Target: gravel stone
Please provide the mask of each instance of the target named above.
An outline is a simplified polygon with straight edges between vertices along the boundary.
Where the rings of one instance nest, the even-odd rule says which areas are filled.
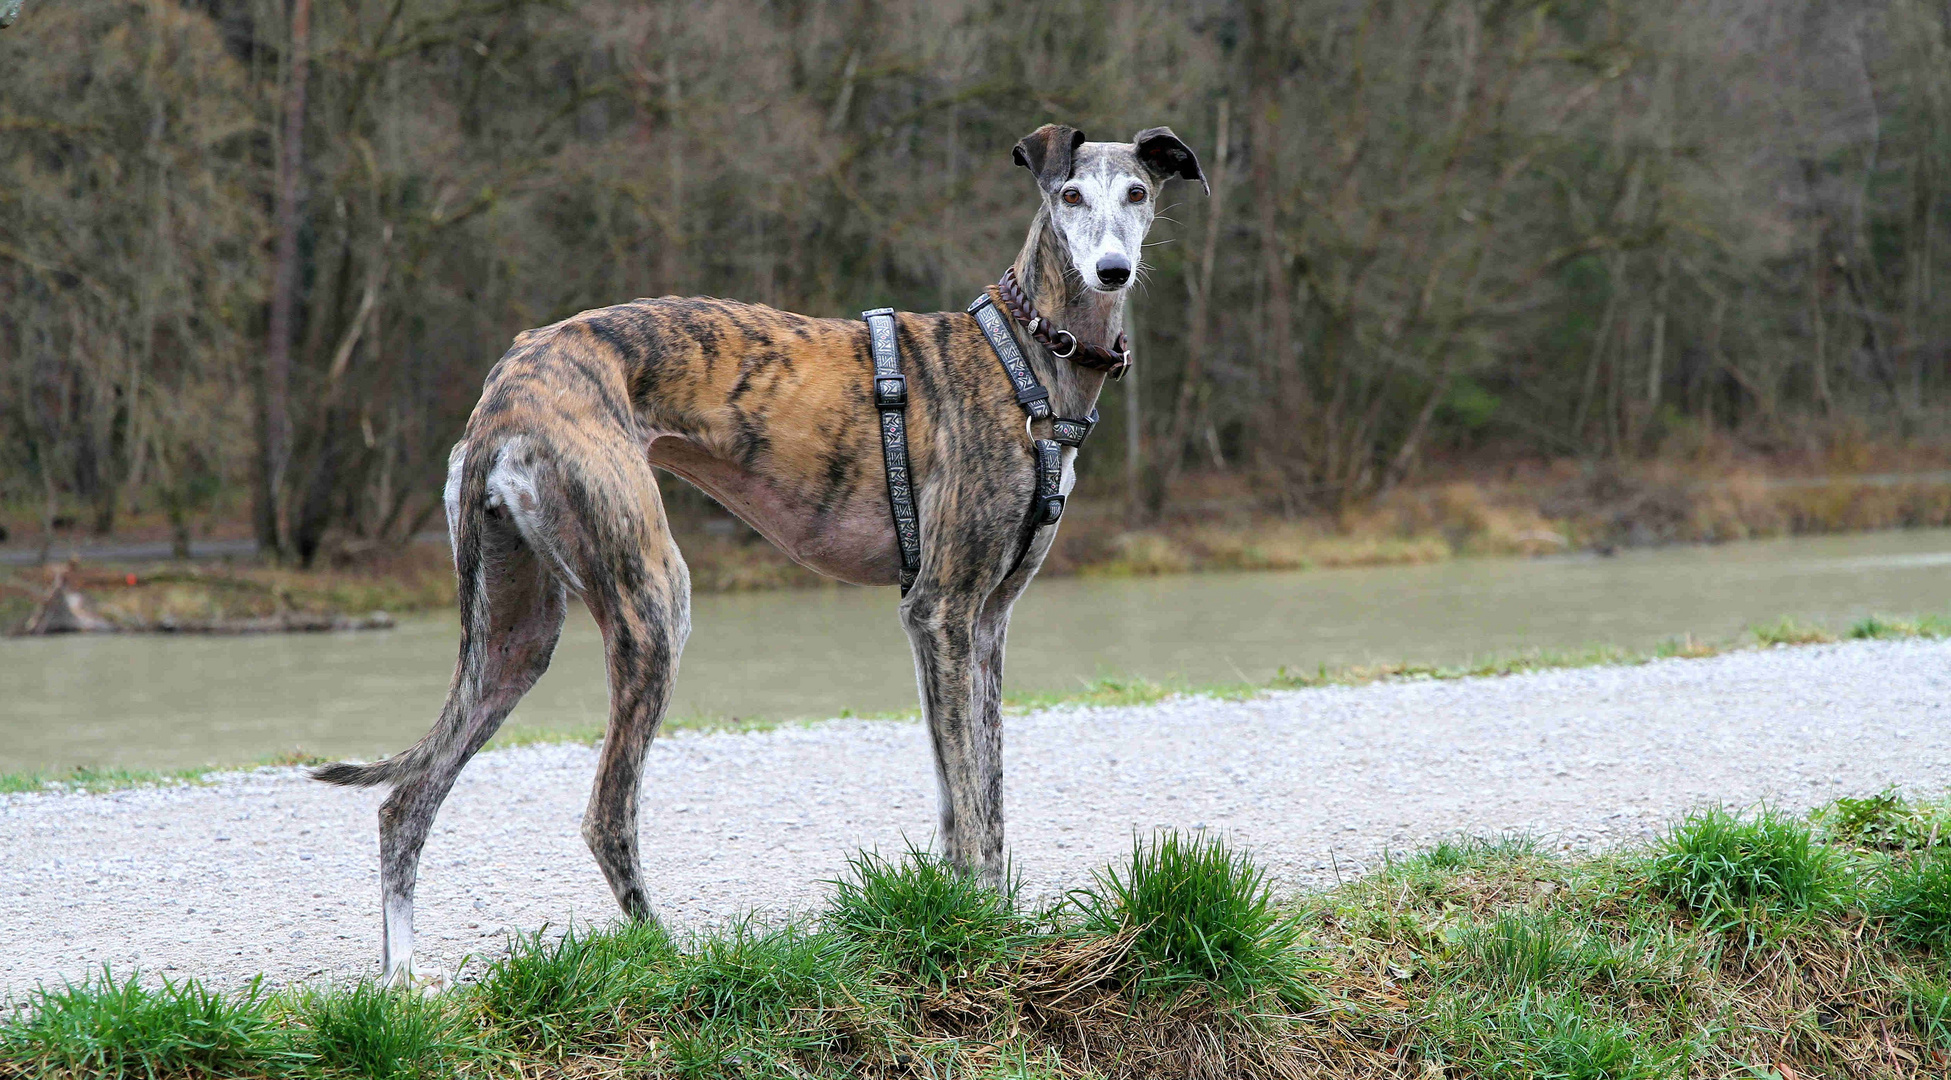
[[[1052,898],[1128,852],[1134,834],[1160,827],[1215,829],[1249,848],[1283,890],[1330,884],[1446,835],[1528,831],[1570,850],[1644,841],[1681,810],[1711,802],[1802,808],[1891,785],[1936,794],[1951,774],[1951,644],[1903,640],[1749,651],[1715,658],[1455,681],[1420,681],[1271,693],[1244,702],[1190,697],[1138,708],[1056,708],[1007,719],[1007,817],[1013,860],[1031,898]],[[209,786],[0,796],[0,998],[112,968],[236,987],[261,971],[272,984],[376,974],[380,934],[375,813],[383,794],[311,783],[295,768],[217,774]],[[930,843],[935,825],[933,772],[923,728],[912,722],[838,720],[759,733],[673,735],[655,743],[644,776],[644,864],[659,912],[681,928],[713,925],[749,913],[772,919],[816,906],[852,851]],[[614,920],[617,910],[577,831],[596,757],[593,747],[564,745],[486,752],[464,772],[435,825],[422,861],[417,910],[419,960],[465,973],[501,949],[507,933]]]

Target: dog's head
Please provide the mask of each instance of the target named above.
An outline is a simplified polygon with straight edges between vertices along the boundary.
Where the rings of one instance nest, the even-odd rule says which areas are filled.
[[[1115,294],[1130,284],[1139,268],[1143,243],[1154,218],[1156,200],[1166,181],[1176,178],[1206,183],[1194,152],[1166,126],[1140,131],[1130,143],[1088,142],[1084,133],[1065,125],[1047,124],[1020,140],[1013,150],[1014,161],[1034,172],[1050,219],[1069,252],[1070,267],[1088,288]]]

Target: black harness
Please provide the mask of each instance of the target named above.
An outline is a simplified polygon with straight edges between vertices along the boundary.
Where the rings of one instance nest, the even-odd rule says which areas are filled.
[[[969,304],[966,312],[975,318],[1014,388],[1016,400],[1031,421],[1049,420],[1052,436],[1032,439],[1038,473],[1031,514],[1038,531],[1058,524],[1066,502],[1062,489],[1062,446],[1080,448],[1100,419],[1095,408],[1083,419],[1054,416],[1047,390],[1036,379],[1008,326],[1007,318],[986,291]],[[921,560],[919,526],[907,449],[905,415],[907,396],[894,321],[894,309],[884,308],[861,313],[869,329],[874,371],[874,402],[879,415],[890,504],[899,546],[901,592],[905,596],[918,576]]]
[[[913,584],[920,568],[920,546],[918,518],[908,460],[905,415],[907,397],[892,307],[862,312],[869,329],[874,371],[874,402],[879,415],[889,499],[900,551],[900,586],[904,597]]]

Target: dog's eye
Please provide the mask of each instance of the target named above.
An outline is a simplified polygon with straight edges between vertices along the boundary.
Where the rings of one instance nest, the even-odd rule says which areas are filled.
[[[1068,189],[1063,192],[1061,197],[1063,202],[1067,205],[1074,206],[1081,205],[1083,198],[1081,192],[1075,189]]]
[[[1128,190],[1128,202],[1134,204],[1143,203],[1146,199],[1148,195],[1147,190],[1141,186],[1135,185]]]

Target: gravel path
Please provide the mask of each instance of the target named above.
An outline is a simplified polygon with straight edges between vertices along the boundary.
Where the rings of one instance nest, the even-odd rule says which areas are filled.
[[[1574,848],[1639,840],[1689,805],[1764,800],[1798,808],[1892,784],[1936,792],[1951,782],[1951,644],[1895,641],[1745,652],[1718,658],[1452,682],[1418,682],[1280,693],[1238,703],[1192,698],[1149,707],[1053,710],[1008,720],[1008,815],[1013,856],[1033,896],[1060,892],[1127,850],[1134,829],[1210,827],[1250,847],[1282,887],[1320,884],[1442,835],[1527,829]],[[293,769],[226,774],[209,787],[0,797],[0,998],[109,965],[233,985],[262,970],[274,982],[375,972],[379,933],[374,815],[381,794],[308,783]],[[681,735],[658,741],[646,772],[645,863],[660,909],[681,925],[809,908],[852,850],[930,838],[935,794],[924,734],[914,722],[835,721],[766,733]],[[613,917],[615,908],[576,831],[595,757],[588,746],[552,746],[485,753],[463,775],[438,821],[422,862],[418,914],[420,957],[453,970],[465,954],[493,953],[506,931]]]

